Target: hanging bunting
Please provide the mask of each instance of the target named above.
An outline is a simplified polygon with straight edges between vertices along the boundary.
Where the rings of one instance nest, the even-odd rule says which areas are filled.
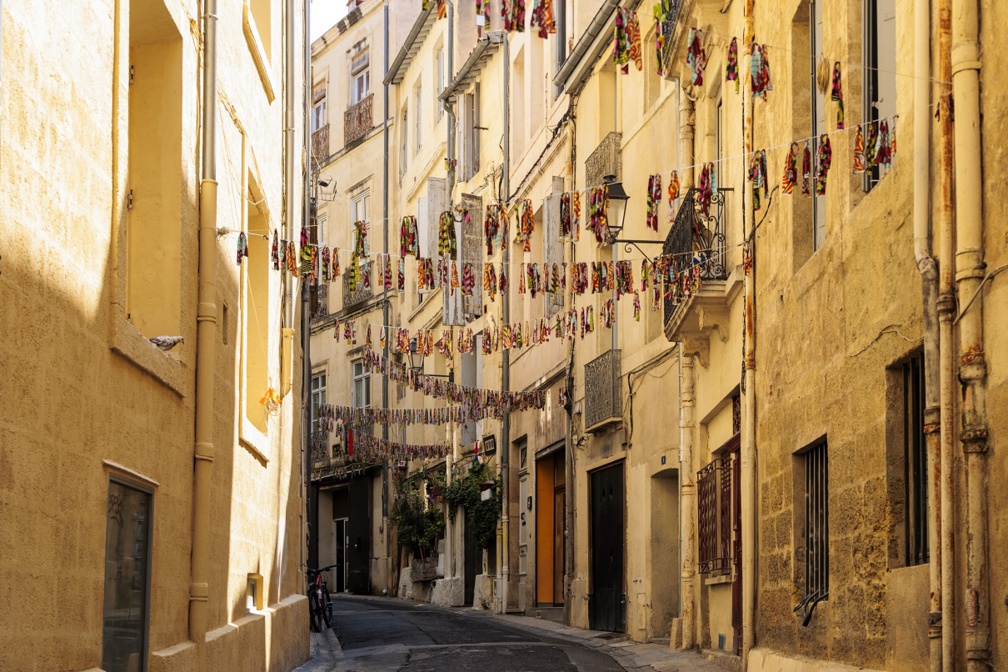
[[[613,54],[615,64],[621,67],[622,74],[629,74],[629,64],[632,60],[640,72],[643,68],[640,26],[635,12],[625,7],[617,7],[615,19]]]
[[[441,213],[439,220],[438,247],[438,253],[442,259],[446,259],[457,260],[457,242],[454,216],[449,210]]]
[[[668,189],[669,215],[669,223],[674,222],[676,214],[676,201],[678,198],[680,190],[680,185],[677,171],[673,170],[671,174]]]
[[[697,188],[696,199],[701,211],[705,216],[709,216],[715,188],[716,177],[714,173],[713,163],[707,163],[702,168]]]
[[[826,192],[827,176],[831,166],[832,156],[832,152],[830,140],[827,134],[821,134],[819,142],[817,157],[816,195],[824,195]]]
[[[749,179],[752,184],[752,199],[753,209],[758,211],[761,207],[760,194],[760,187],[762,186],[764,190],[764,197],[768,192],[767,170],[766,163],[766,154],[765,150],[757,150],[753,155],[750,163],[749,172]]]
[[[811,163],[811,153],[808,139],[806,140],[802,154],[802,194],[810,194]]]
[[[279,243],[278,230],[274,229],[272,242],[271,255],[274,271],[280,271]]]
[[[864,173],[866,169],[865,148],[865,144],[864,137],[862,132],[861,125],[857,125],[855,135],[853,159],[853,172],[857,174]]]
[[[671,37],[671,34],[667,34],[667,28],[670,16],[673,11],[673,0],[661,0],[653,6],[653,12],[656,27],[655,36],[656,73],[660,77],[664,77],[664,72],[663,53],[666,45]]]
[[[687,41],[687,61],[691,70],[691,84],[694,86],[703,86],[703,74],[708,60],[703,48],[703,30],[691,28],[688,34]]]
[[[792,143],[785,157],[784,168],[781,185],[782,193],[789,195],[793,194],[794,187],[797,181],[797,159],[799,148],[798,143]]]
[[[844,130],[844,105],[843,100],[840,62],[836,61],[833,66],[832,75],[831,100],[837,103],[837,109],[836,130]]]
[[[648,189],[646,224],[647,228],[658,232],[658,207],[662,196],[661,175],[659,174],[649,176]]]
[[[237,243],[236,264],[241,265],[243,258],[248,258],[248,250],[247,237],[246,233],[243,231],[239,233]]]
[[[733,37],[729,46],[727,57],[726,70],[726,81],[735,81],[736,94],[739,89],[738,64],[738,49],[737,38]]]
[[[560,217],[561,237],[569,239],[571,235],[572,226],[571,211],[571,197],[569,193],[564,193],[561,195],[560,208]]]
[[[530,28],[538,27],[538,36],[543,39],[547,39],[552,34],[556,34],[556,26],[553,7],[552,0],[534,0],[529,24]]]
[[[401,220],[400,239],[400,256],[404,257],[410,255],[415,257],[419,255],[418,245],[417,224],[417,220],[415,216],[406,216]]]
[[[766,100],[766,93],[772,90],[769,63],[767,54],[768,50],[766,46],[753,43],[751,47],[750,71],[751,79],[751,88],[753,97]]]
[[[526,199],[519,202],[518,207],[515,243],[521,243],[523,252],[531,252],[531,239],[534,228],[534,221],[533,208],[531,200]]]

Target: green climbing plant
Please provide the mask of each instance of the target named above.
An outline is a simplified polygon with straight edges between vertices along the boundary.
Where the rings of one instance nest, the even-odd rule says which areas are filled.
[[[399,543],[424,560],[433,554],[439,539],[444,535],[445,523],[443,513],[440,507],[426,505],[427,493],[420,490],[420,479],[412,478],[397,483],[395,501],[392,508],[391,517],[398,533]]]
[[[478,462],[472,464],[466,473],[457,473],[451,484],[444,485],[442,491],[450,516],[454,517],[460,507],[466,512],[466,525],[473,525],[473,537],[479,549],[488,549],[494,541],[500,513],[500,503],[495,495],[484,501],[481,497],[482,486],[489,483],[493,485],[494,493],[500,492],[501,481],[499,477],[493,478],[486,463]]]

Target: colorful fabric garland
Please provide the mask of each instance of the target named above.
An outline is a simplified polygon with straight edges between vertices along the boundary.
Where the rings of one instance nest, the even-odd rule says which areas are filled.
[[[629,74],[629,62],[633,61],[639,72],[643,67],[640,28],[636,13],[624,7],[619,7],[616,11],[614,34],[614,44],[613,49],[614,63],[620,67],[623,74]]]
[[[694,86],[703,86],[703,76],[707,61],[707,56],[703,48],[703,30],[691,28],[688,34],[687,43],[687,61],[691,70],[691,84]]]
[[[737,38],[733,37],[729,46],[726,65],[726,81],[734,81],[737,93],[739,89],[738,64],[738,49]]]
[[[646,223],[647,228],[658,232],[658,204],[660,203],[662,195],[661,178],[661,174],[656,174],[649,176],[648,187]]]

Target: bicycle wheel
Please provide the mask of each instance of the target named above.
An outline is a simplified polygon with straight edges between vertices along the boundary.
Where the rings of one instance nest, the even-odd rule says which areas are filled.
[[[321,610],[313,587],[308,593],[310,622],[310,629],[317,632],[322,632],[322,617]]]
[[[321,611],[326,628],[332,627],[332,619],[331,615],[332,601],[329,593],[326,587],[322,587],[322,602],[320,611]]]

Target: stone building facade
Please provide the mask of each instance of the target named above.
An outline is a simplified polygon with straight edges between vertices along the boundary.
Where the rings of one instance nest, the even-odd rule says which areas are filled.
[[[289,16],[280,2],[221,3],[211,21],[216,31],[216,102],[203,117],[204,10],[209,3],[151,0],[94,3],[5,2],[0,11],[2,106],[0,178],[4,343],[0,350],[5,408],[0,427],[0,535],[7,549],[0,560],[7,598],[0,624],[0,668],[11,670],[88,670],[293,669],[309,656],[304,536],[299,347],[289,315],[291,280],[272,269],[268,242],[274,231],[294,230],[301,218],[301,172],[285,187],[284,159],[301,166],[303,143],[285,155],[284,91],[301,91],[303,67],[283,68],[288,24],[297,54],[304,51],[304,2]],[[150,338],[183,337],[173,348],[158,349]],[[248,239],[248,258],[236,257],[240,233]],[[295,92],[292,113],[301,120],[303,99]],[[213,162],[200,160],[202,149],[216,146]]]

